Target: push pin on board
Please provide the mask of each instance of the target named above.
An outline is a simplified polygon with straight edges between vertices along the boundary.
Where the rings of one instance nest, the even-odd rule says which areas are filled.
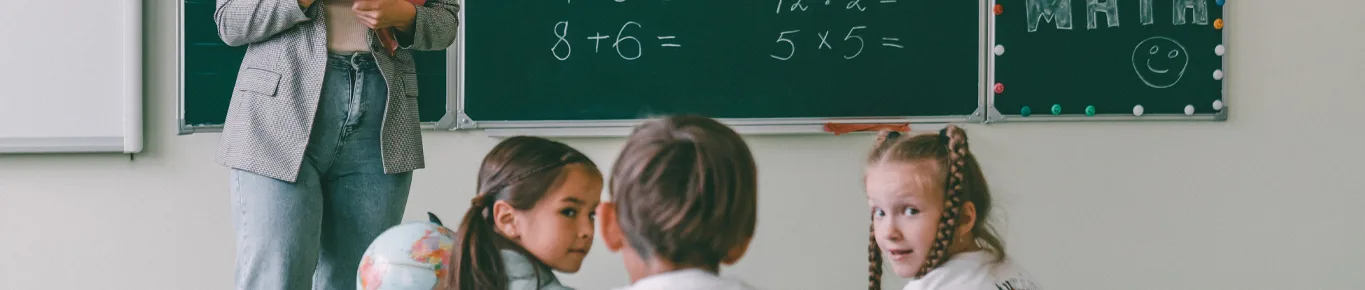
[[[1091,105],[1090,105],[1085,108],[1085,112],[1086,116],[1093,116],[1096,114],[1096,110],[1095,106]]]
[[[1223,109],[1224,105],[1222,101],[1220,100],[1215,100],[1212,105],[1213,109],[1216,111],[1220,111]]]
[[[1051,113],[1054,115],[1060,115],[1062,112],[1062,108],[1060,104],[1054,104],[1051,108]]]
[[[1219,56],[1223,56],[1225,54],[1226,50],[1226,49],[1222,44],[1218,45],[1214,48],[1215,55]]]
[[[1004,85],[1001,83],[996,83],[993,88],[993,91],[997,94],[1002,94],[1004,90]]]
[[[1192,105],[1187,105],[1184,109],[1184,113],[1187,115],[1193,115],[1195,112],[1195,107]]]
[[[1217,5],[1222,6],[1225,4],[1225,0],[1217,0],[1216,3]]]
[[[1218,80],[1222,80],[1224,76],[1223,72],[1220,70],[1215,70],[1213,73],[1213,79]]]
[[[1005,47],[1002,45],[996,44],[993,49],[993,53],[997,56],[1002,56],[1005,52]]]
[[[1218,19],[1216,19],[1213,23],[1214,28],[1218,30],[1221,30],[1224,26],[1225,25],[1223,20],[1220,18]]]
[[[1030,107],[1028,106],[1023,106],[1020,111],[1020,115],[1023,117],[1027,117],[1031,115],[1032,112]]]
[[[996,4],[993,9],[994,14],[996,15],[1000,15],[1004,13],[1003,6],[1000,4]]]
[[[1138,116],[1142,116],[1144,113],[1144,107],[1141,105],[1136,105],[1133,109],[1133,115]]]

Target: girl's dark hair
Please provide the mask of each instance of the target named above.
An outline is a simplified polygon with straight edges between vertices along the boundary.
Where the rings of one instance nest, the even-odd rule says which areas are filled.
[[[492,149],[483,160],[477,183],[478,191],[457,230],[458,239],[451,255],[451,265],[442,284],[453,290],[466,290],[507,289],[508,281],[499,249],[511,249],[521,252],[535,264],[543,263],[519,246],[495,231],[491,217],[493,204],[497,201],[505,201],[515,209],[524,210],[532,208],[556,184],[565,166],[572,164],[580,164],[587,168],[589,172],[600,177],[600,172],[592,161],[580,152],[564,144],[539,137],[518,136],[504,140]]]
[[[944,176],[945,201],[943,214],[940,218],[936,238],[925,262],[915,276],[921,277],[948,259],[948,250],[953,242],[962,207],[967,202],[973,202],[977,218],[971,232],[977,243],[994,254],[996,260],[1004,260],[1006,256],[1004,245],[997,232],[990,222],[992,200],[986,180],[975,157],[969,150],[966,132],[957,126],[949,125],[937,134],[927,134],[901,139],[899,133],[888,132],[879,137],[878,144],[869,157],[869,165],[890,162],[904,162],[933,161]],[[880,289],[881,265],[880,250],[875,241],[875,233],[870,232],[869,257],[869,289]]]

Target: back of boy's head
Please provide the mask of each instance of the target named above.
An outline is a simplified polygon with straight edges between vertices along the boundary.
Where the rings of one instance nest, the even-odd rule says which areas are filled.
[[[757,174],[754,159],[744,140],[732,129],[710,118],[688,115],[679,115],[648,121],[633,132],[616,162],[612,172],[611,189],[612,202],[617,206],[617,221],[629,244],[643,258],[657,257],[681,266],[714,267],[723,262],[731,251],[746,244],[755,233],[757,204]]]
[[[945,207],[944,216],[940,217],[935,245],[917,276],[922,276],[948,259],[947,249],[954,239],[956,224],[963,205],[970,201],[975,207],[976,223],[971,230],[972,236],[984,243],[983,247],[992,252],[997,260],[1003,260],[1006,256],[1003,242],[989,220],[993,204],[988,185],[975,156],[969,149],[965,130],[952,124],[934,134],[922,134],[907,138],[896,132],[883,132],[867,160],[869,167],[885,163],[900,163],[931,162],[938,170],[930,173],[939,175],[938,179],[943,181]],[[870,280],[869,289],[880,289],[881,253],[875,242],[875,227],[870,234],[868,247]]]
[[[452,255],[451,267],[447,273],[447,289],[506,289],[508,280],[504,272],[500,249],[505,248],[526,252],[496,232],[490,218],[493,205],[498,201],[505,201],[515,209],[526,210],[531,208],[551,190],[566,166],[573,164],[583,165],[590,172],[599,172],[595,164],[582,153],[562,143],[538,137],[516,136],[500,142],[483,158],[477,182],[478,195],[471,201],[471,205],[458,228],[459,239]],[[533,255],[526,255],[528,259],[538,263]]]

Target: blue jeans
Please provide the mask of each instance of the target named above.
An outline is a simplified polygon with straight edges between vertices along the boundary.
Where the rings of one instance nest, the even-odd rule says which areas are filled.
[[[371,55],[363,53],[352,55],[329,55],[320,101],[298,178],[291,183],[235,169],[231,173],[232,212],[236,228],[237,258],[235,282],[237,289],[268,290],[325,289],[353,290],[361,257],[371,241],[388,228],[400,222],[409,195],[411,172],[385,175],[381,156],[380,131],[386,107],[387,86]]]

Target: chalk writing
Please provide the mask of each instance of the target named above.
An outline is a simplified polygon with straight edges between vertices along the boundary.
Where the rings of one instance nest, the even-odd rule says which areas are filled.
[[[1132,62],[1135,73],[1148,86],[1154,88],[1167,88],[1175,85],[1182,79],[1189,62],[1188,52],[1184,46],[1177,41],[1167,37],[1158,36],[1148,38],[1140,42],[1134,49],[1132,53]]]
[[[625,60],[636,60],[643,56],[645,44],[633,34],[628,32],[628,28],[644,28],[641,23],[633,21],[626,21],[618,30],[615,36],[596,31],[593,36],[587,36],[586,40],[593,41],[594,53],[599,53],[601,45],[603,40],[611,41],[611,47],[616,51],[618,56]],[[569,60],[572,51],[568,21],[562,21],[555,24],[553,31],[557,42],[550,48],[555,58],[561,61]],[[683,46],[676,41],[678,37],[673,35],[653,36],[660,41],[659,47],[679,48]]]
[[[1193,10],[1193,23],[1201,25],[1208,25],[1208,20],[1207,1],[1201,0],[1173,0],[1173,15],[1172,19],[1174,25],[1181,25],[1186,24],[1186,10]]]
[[[568,22],[566,21],[557,22],[554,28],[554,33],[558,39],[550,49],[552,53],[558,60],[563,61],[570,57],[572,50],[571,46],[566,39],[568,27]],[[561,43],[565,46],[567,50],[562,57],[557,50]]]
[[[1152,0],[1140,0],[1140,19],[1143,25],[1150,25],[1154,23],[1154,13],[1152,7]]]
[[[1040,21],[1044,20],[1055,23],[1057,29],[1068,30],[1072,30],[1072,14],[1070,0],[1027,0],[1026,7],[1026,18],[1028,22],[1028,32],[1036,32]]]
[[[1109,27],[1119,27],[1120,23],[1119,19],[1120,15],[1119,10],[1118,0],[1109,0],[1101,2],[1101,0],[1087,0],[1087,29],[1097,29],[1097,13],[1105,13],[1108,28]]]
[[[852,39],[856,39],[859,43],[859,47],[857,51],[852,55],[845,55],[844,58],[847,59],[851,59],[855,58],[860,55],[863,50],[865,46],[865,43],[861,36],[856,36],[852,34],[857,30],[866,28],[866,26],[855,26],[850,29],[848,33],[844,39],[846,42]]]
[[[779,34],[778,38],[775,42],[779,43],[786,42],[789,47],[789,51],[786,56],[770,55],[770,57],[780,60],[787,60],[794,56],[795,52],[795,44],[791,40],[786,38],[786,35],[790,33],[796,33],[801,30],[791,30],[789,31],[784,31]]]
[[[1072,30],[1072,10],[1070,6],[1070,0],[1027,0],[1026,7],[1026,18],[1029,32],[1036,32],[1040,24],[1044,22],[1053,22],[1058,30]],[[1209,24],[1208,4],[1206,0],[1171,0],[1172,25],[1184,25],[1190,22],[1199,25],[1205,25]],[[1098,13],[1104,13],[1108,27],[1120,27],[1119,0],[1086,0],[1087,29],[1098,29]],[[1139,19],[1142,25],[1151,25],[1155,23],[1153,0],[1139,0]]]
[[[883,37],[882,40],[883,41],[882,46],[893,47],[898,48],[902,48],[904,47],[898,44],[899,40],[899,38],[895,38]]]

